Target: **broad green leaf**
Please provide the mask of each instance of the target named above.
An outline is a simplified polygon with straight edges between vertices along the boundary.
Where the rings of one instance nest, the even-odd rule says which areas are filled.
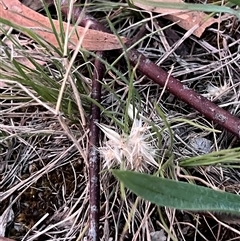
[[[212,189],[187,183],[158,177],[151,175],[135,172],[130,171],[112,170],[113,175],[117,177],[124,185],[137,195],[157,205],[162,206],[183,210],[206,211],[210,211],[220,213],[234,214],[240,215],[240,196],[233,194],[225,192],[220,191],[216,191]]]

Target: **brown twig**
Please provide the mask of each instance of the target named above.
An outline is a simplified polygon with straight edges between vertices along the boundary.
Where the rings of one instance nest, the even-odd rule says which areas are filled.
[[[100,163],[99,154],[96,148],[99,146],[99,129],[95,123],[99,123],[100,117],[100,109],[96,105],[92,104],[91,109],[90,129],[89,140],[90,142],[88,159],[89,161],[89,175],[90,191],[90,195],[89,204],[90,208],[88,240],[91,241],[99,241],[99,223],[100,201],[100,183],[99,179]],[[94,65],[95,66],[94,71],[92,83],[92,89],[91,96],[96,102],[100,103],[101,99],[101,84],[98,80],[102,80],[105,69],[103,64],[96,57]],[[102,52],[98,52],[97,54],[99,58],[102,58]]]

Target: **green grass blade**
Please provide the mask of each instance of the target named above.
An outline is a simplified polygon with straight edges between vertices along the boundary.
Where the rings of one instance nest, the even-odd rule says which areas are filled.
[[[59,10],[60,2],[58,1],[56,1],[56,8],[58,16],[60,31],[60,33],[58,33],[55,27],[53,20],[51,16],[51,14],[46,3],[43,0],[43,3],[44,9],[46,13],[48,18],[51,25],[51,29],[56,38],[56,39],[61,50],[62,53],[63,51],[64,35],[63,21],[61,21],[62,17],[61,15],[61,11]]]
[[[157,177],[156,176],[129,171],[112,170],[113,175],[117,177],[124,185],[137,195],[157,205],[162,206],[183,210],[202,211],[210,211],[220,213],[235,214],[240,215],[240,197],[234,194],[218,191],[212,190],[212,189],[183,182]]]
[[[238,147],[239,148],[226,149],[214,152],[199,156],[197,156],[183,160],[182,159],[179,163],[180,166],[185,167],[195,167],[199,166],[210,165],[236,163],[240,163],[240,148]]]

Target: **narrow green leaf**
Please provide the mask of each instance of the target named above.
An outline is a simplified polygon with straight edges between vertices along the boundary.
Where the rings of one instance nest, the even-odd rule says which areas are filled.
[[[124,185],[137,195],[157,205],[162,206],[183,210],[206,211],[210,211],[220,213],[234,214],[240,215],[240,196],[226,192],[216,191],[212,189],[191,184],[187,183],[158,177],[151,175],[134,172],[130,171],[112,170],[113,175],[117,177]]]
[[[204,155],[192,157],[184,160],[179,161],[179,165],[183,167],[193,167],[211,165],[231,163],[240,163],[240,148],[238,147],[239,148],[226,149],[218,151],[215,151]]]

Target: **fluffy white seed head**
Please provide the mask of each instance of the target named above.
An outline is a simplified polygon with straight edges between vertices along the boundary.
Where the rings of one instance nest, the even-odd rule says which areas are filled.
[[[107,138],[107,139],[99,149],[100,153],[103,158],[103,168],[111,168],[117,165],[124,164],[126,169],[143,171],[147,170],[149,166],[153,166],[158,167],[158,163],[156,162],[154,158],[156,155],[156,149],[153,144],[154,140],[148,126],[143,124],[142,120],[134,119],[131,130],[129,134],[124,133],[120,135],[116,132],[110,128],[102,124],[97,124],[99,128],[103,131]]]

